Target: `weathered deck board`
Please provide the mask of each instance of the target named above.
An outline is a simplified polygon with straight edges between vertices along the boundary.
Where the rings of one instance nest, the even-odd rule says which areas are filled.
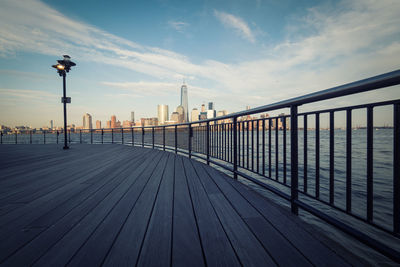
[[[69,151],[63,151],[60,145],[1,145],[0,153],[0,266],[58,266],[62,265],[83,266],[261,266],[282,265],[286,266],[339,265],[360,264],[357,260],[348,262],[312,236],[297,223],[298,218],[289,216],[256,192],[208,166],[171,153],[143,148],[117,145],[74,145]]]

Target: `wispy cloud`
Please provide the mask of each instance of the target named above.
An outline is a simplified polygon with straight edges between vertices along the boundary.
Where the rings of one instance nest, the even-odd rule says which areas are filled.
[[[176,94],[178,87],[179,89],[179,84],[174,83],[162,82],[148,82],[144,81],[136,82],[107,82],[105,81],[100,84],[118,89],[122,89],[131,92],[130,96],[141,96],[139,97],[148,96],[164,96],[172,94]],[[207,88],[203,88],[198,86],[190,86],[190,96],[202,96],[206,95],[209,97],[214,97],[218,95],[218,93],[214,91]],[[121,96],[126,95],[125,93],[122,93]]]
[[[255,40],[254,34],[251,30],[247,23],[241,18],[228,13],[223,12],[215,10],[214,9],[214,14],[217,19],[221,21],[221,23],[227,27],[232,28],[243,38],[253,43],[254,43],[256,39]]]
[[[343,0],[340,4],[341,8],[335,11],[319,7],[308,10],[306,16],[298,18],[290,24],[303,26],[289,28],[286,39],[264,51],[258,60],[236,61],[236,63],[226,63],[210,59],[197,63],[192,62],[187,56],[159,48],[146,46],[118,37],[88,24],[67,18],[62,14],[37,0],[16,1],[12,0],[2,0],[0,15],[0,56],[12,55],[19,51],[24,51],[57,56],[67,53],[81,61],[96,62],[126,68],[133,71],[150,75],[152,82],[122,83],[106,84],[118,88],[126,88],[137,94],[146,95],[147,90],[168,94],[172,88],[176,92],[178,77],[192,77],[190,87],[194,93],[202,92],[202,97],[215,97],[214,101],[233,106],[242,106],[249,103],[253,106],[264,104],[332,86],[399,68],[400,42],[400,1],[386,0],[381,1]],[[255,37],[248,25],[241,19],[227,13],[215,11],[214,15],[227,26],[233,28],[250,41],[255,42]]]
[[[47,101],[53,101],[54,103],[54,98],[59,97],[58,95],[51,93],[43,91],[35,90],[15,89],[0,88],[0,96],[3,98],[11,98],[9,97],[20,99],[34,100]]]
[[[168,21],[168,25],[177,31],[182,33],[189,25],[190,24],[182,21]]]

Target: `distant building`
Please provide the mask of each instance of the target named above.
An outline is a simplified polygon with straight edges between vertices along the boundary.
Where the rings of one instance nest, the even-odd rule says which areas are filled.
[[[173,123],[178,123],[179,119],[179,115],[181,115],[177,112],[172,112],[170,120],[171,121],[175,122]]]
[[[128,120],[124,120],[126,121],[123,121],[123,125],[121,125],[125,128],[128,128],[132,126],[132,122]]]
[[[213,102],[209,102],[208,105],[207,116],[208,120],[210,118],[215,118],[217,114],[216,115],[216,111],[214,107],[214,103]]]
[[[202,120],[203,120],[207,119],[207,113],[205,110],[204,112],[200,112],[199,119]]]
[[[85,113],[87,114],[84,114],[83,119],[83,129],[90,129],[94,128],[92,126],[92,117],[89,113]]]
[[[252,119],[251,116],[252,115],[247,115],[247,118],[245,119],[250,120]],[[249,105],[247,107],[246,105],[246,110],[250,110],[251,109]]]
[[[109,128],[116,128],[117,127],[116,122],[117,124],[116,120],[116,116],[114,115],[112,115],[111,118],[111,127]]]
[[[181,105],[180,105],[176,108],[176,112],[180,115],[178,117],[178,121],[176,122],[180,123],[184,122],[184,107]]]
[[[205,105],[206,104],[202,104],[201,108],[201,112],[206,112]]]
[[[221,110],[223,111],[218,111],[217,113],[217,117],[224,116],[228,114],[226,110]]]
[[[106,128],[109,128],[107,129],[111,128],[111,120],[107,120],[109,121],[106,121]]]
[[[96,129],[101,129],[101,122],[102,121],[98,120],[96,122]]]
[[[199,120],[200,113],[198,109],[197,108],[193,108],[191,112],[191,121],[194,122]]]
[[[161,125],[165,124],[166,123],[164,122],[169,120],[168,115],[168,105],[162,104],[160,105],[158,105],[158,121],[159,125]]]
[[[207,119],[210,119],[215,117],[215,111],[213,110],[207,110]]]
[[[134,111],[132,111],[131,114],[131,122],[134,123],[135,121]]]
[[[54,128],[53,121],[54,120],[50,120],[50,129],[53,129]]]
[[[158,124],[158,118],[154,117],[152,118],[141,118],[141,126],[157,126]]]
[[[184,122],[188,122],[189,121],[189,117],[188,100],[188,90],[186,85],[184,83],[181,87],[181,100],[180,104],[183,108],[184,109],[183,120]]]

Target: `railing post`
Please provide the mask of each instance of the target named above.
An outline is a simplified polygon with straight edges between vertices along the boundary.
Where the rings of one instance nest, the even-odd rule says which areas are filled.
[[[368,106],[367,109],[367,219],[368,223],[373,221],[373,110],[372,106]]]
[[[43,132],[44,144],[46,144],[46,131],[44,130]]]
[[[82,130],[80,130],[80,144],[82,144]]]
[[[207,162],[208,166],[210,163],[210,159],[209,161],[210,155],[209,156],[210,149],[210,134],[209,127],[210,129],[209,121],[207,121],[206,124],[206,150]]]
[[[101,129],[101,142],[103,145],[103,139],[104,131],[105,130]]]
[[[58,142],[59,136],[59,131],[57,129],[57,141],[56,141],[58,145],[59,140]]]
[[[69,130],[69,145],[71,142],[71,130]]]
[[[111,129],[112,137],[112,145],[114,142],[113,133],[113,129]]]
[[[237,179],[237,147],[238,149],[237,142],[237,117],[234,117],[233,120],[233,154],[233,171],[234,179]]]
[[[17,131],[15,134],[15,144],[17,144]]]
[[[93,129],[90,129],[91,139],[91,144],[93,144]]]
[[[123,128],[121,128],[121,136],[122,144],[124,144],[124,135]]]
[[[393,119],[394,123],[393,142],[393,232],[399,235],[400,231],[400,104],[394,104],[394,114]]]
[[[189,158],[191,158],[192,154],[191,156],[192,146],[191,142],[192,132],[192,128],[190,123],[188,126],[188,148]]]
[[[30,144],[32,144],[32,131],[30,131]],[[57,139],[58,141],[58,137],[57,135]],[[58,143],[58,142],[57,141],[57,143]]]
[[[291,134],[291,212],[298,216],[298,207],[296,203],[295,203],[298,199],[298,123],[297,110],[297,106],[294,105],[290,107],[291,119],[290,124],[291,122],[291,130],[290,128]]]
[[[178,146],[177,141],[177,125],[175,125],[175,152],[177,155],[177,144]]]
[[[0,144],[4,143],[3,142],[2,140],[3,138],[3,132],[1,132],[0,135]]]
[[[144,136],[145,134],[144,127],[142,127],[142,147],[144,147]]]
[[[163,128],[163,149],[165,152],[165,125]]]
[[[154,150],[154,140],[155,142],[154,137],[154,127],[155,129],[154,125],[152,128],[152,147]]]
[[[131,127],[131,134],[132,146],[134,146],[134,129],[135,128]]]

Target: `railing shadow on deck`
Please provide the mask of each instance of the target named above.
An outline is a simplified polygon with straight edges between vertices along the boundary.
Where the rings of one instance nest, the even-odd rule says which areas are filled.
[[[170,125],[107,129],[83,129],[75,131],[68,131],[68,142],[73,143],[105,144],[110,143],[126,144],[167,150],[203,160],[208,164],[214,164],[224,169],[236,179],[240,176],[266,189],[290,202],[292,213],[297,215],[300,208],[329,223],[399,263],[399,252],[370,236],[325,210],[329,208],[388,234],[396,238],[400,238],[400,99],[299,113],[298,106],[350,95],[355,95],[400,84],[400,69],[392,72],[295,98],[224,116],[200,121]],[[40,132],[28,132],[10,135],[1,135],[0,143],[41,143],[41,144],[62,142],[62,131],[49,130]],[[376,141],[381,137],[374,130],[374,108],[387,107],[392,108],[393,126],[383,130],[386,142],[380,143]],[[352,126],[353,114],[361,110],[366,114],[366,126],[359,137]],[[385,160],[381,162],[373,158],[378,148],[384,150],[388,147],[378,147],[387,143],[393,158],[385,156]],[[345,115],[346,130],[335,129],[335,117],[338,113]],[[380,177],[374,168],[374,164],[391,170],[392,177]],[[272,117],[262,113],[290,108],[290,115],[283,114]],[[321,117],[327,117],[330,126],[325,129],[321,128]],[[253,114],[261,114],[260,118],[252,119]],[[342,149],[334,148],[340,144]],[[314,200],[319,205],[312,205]],[[314,129],[309,129],[312,123]]]

